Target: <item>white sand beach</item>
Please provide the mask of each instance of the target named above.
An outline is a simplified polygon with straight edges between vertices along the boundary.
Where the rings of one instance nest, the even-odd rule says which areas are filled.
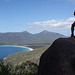
[[[17,45],[0,45],[3,46],[11,46],[20,47],[29,49],[31,51],[35,50],[29,47],[25,47],[28,45],[21,46]]]

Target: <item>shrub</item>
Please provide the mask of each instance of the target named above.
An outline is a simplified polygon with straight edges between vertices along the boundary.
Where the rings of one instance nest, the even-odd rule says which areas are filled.
[[[6,66],[4,66],[2,61],[0,61],[0,75],[10,75],[9,71],[10,69],[9,70],[8,65]]]
[[[37,74],[38,66],[38,65],[30,61],[23,62],[23,63],[18,65],[13,68],[12,67],[9,63],[8,65],[4,66],[2,61],[0,61],[0,75],[36,75]]]
[[[15,68],[15,73],[13,74],[20,75],[36,75],[37,73],[38,65],[30,61],[27,61],[19,65]]]

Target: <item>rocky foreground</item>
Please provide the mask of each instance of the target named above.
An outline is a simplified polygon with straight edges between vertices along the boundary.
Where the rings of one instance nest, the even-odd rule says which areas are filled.
[[[42,55],[40,59],[40,64],[39,65],[38,74],[36,75],[75,75],[75,38],[60,38],[56,40],[55,40],[53,44],[51,44],[53,45],[49,47]]]

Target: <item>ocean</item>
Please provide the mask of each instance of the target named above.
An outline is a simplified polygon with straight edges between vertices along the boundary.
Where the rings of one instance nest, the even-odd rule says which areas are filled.
[[[28,48],[16,46],[0,46],[0,59],[6,58],[5,57],[15,53],[27,51],[30,51],[30,49]]]

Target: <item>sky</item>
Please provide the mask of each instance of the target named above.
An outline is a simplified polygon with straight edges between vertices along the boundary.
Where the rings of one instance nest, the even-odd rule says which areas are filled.
[[[59,33],[67,36],[70,36],[71,32],[71,24],[75,21],[75,17],[74,17],[73,13],[75,9],[75,0],[0,0],[0,33],[13,32],[20,32],[27,31],[34,34],[37,33],[38,33],[44,30],[49,30],[47,31]]]

